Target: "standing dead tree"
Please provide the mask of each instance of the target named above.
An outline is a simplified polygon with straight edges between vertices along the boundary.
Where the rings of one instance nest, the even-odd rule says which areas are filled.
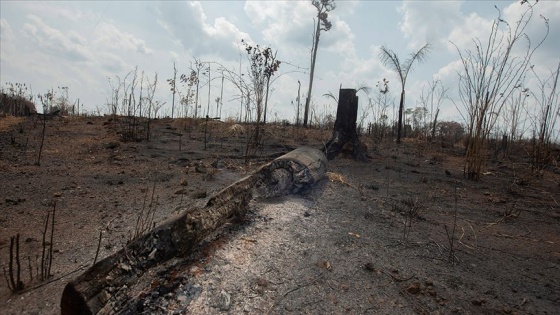
[[[359,140],[356,128],[356,124],[358,111],[358,96],[356,95],[357,91],[354,89],[340,89],[339,93],[338,102],[337,115],[331,140],[325,145],[325,153],[328,159],[331,160],[335,158],[338,154],[345,153],[349,153],[354,159],[365,162],[369,161],[366,155],[366,150],[364,145]]]
[[[50,108],[54,98],[54,92],[50,91],[51,92],[48,92],[43,95],[38,95],[38,96],[42,103],[43,107],[43,113],[42,117],[43,121],[43,126],[41,134],[41,141],[39,149],[37,161],[34,165],[40,166],[41,158],[44,144],[46,129],[47,111],[49,107]]]
[[[180,102],[184,107],[184,118],[188,118],[189,107],[194,101],[194,95],[193,86],[198,82],[197,74],[192,68],[188,76],[184,74],[180,75],[180,80],[183,85],[186,85],[186,93],[183,95],[180,94]]]
[[[200,72],[204,67],[204,63],[200,60],[195,58],[194,69],[191,63],[191,74],[196,84],[195,106],[194,112],[194,116],[195,120],[198,117],[199,99],[200,77]],[[196,76],[193,75],[196,73]]]
[[[177,92],[176,80],[177,76],[177,69],[174,61],[173,66],[174,74],[173,79],[167,79],[168,84],[170,85],[170,89],[172,93],[172,103],[171,114],[171,118],[174,118],[175,100],[175,96]]]
[[[487,142],[489,135],[495,124],[505,103],[521,80],[525,73],[533,54],[546,38],[549,31],[548,22],[545,18],[546,33],[538,44],[532,47],[530,38],[525,31],[533,15],[533,6],[527,3],[528,7],[515,24],[511,25],[502,18],[500,10],[496,7],[499,16],[494,20],[487,42],[483,42],[478,38],[473,39],[476,50],[462,50],[454,44],[459,54],[463,67],[462,72],[458,74],[460,79],[459,88],[460,98],[466,112],[465,119],[467,123],[467,139],[464,170],[464,174],[468,179],[479,180],[486,160]]]
[[[308,126],[309,111],[310,107],[313,83],[315,67],[316,60],[321,31],[328,31],[332,28],[332,23],[328,19],[328,13],[336,8],[334,0],[312,0],[312,4],[316,7],[317,11],[317,18],[316,23],[314,28],[313,41],[311,52],[311,63],[309,85],[305,106],[304,111],[304,117],[303,126],[306,127]]]
[[[539,83],[539,95],[533,92],[531,92],[539,106],[539,111],[535,126],[535,132],[538,132],[538,138],[534,139],[533,150],[533,170],[541,170],[545,168],[551,157],[552,134],[558,120],[555,116],[560,116],[560,91],[558,88],[558,82],[560,74],[560,61],[555,71],[551,71],[550,76],[546,79],[541,79],[535,72],[533,66],[531,69]]]
[[[262,138],[261,127],[263,120],[263,116],[266,110],[264,106],[267,102],[271,76],[278,71],[280,65],[280,61],[276,60],[276,54],[273,54],[270,47],[263,48],[258,45],[253,46],[242,40],[249,58],[250,64],[249,72],[250,84],[252,91],[254,108],[256,109],[255,127],[247,144],[246,149],[246,158],[254,154]]]
[[[394,104],[394,97],[389,94],[389,81],[384,78],[382,81],[377,81],[375,93],[373,97],[368,97],[368,104],[367,108],[371,111],[371,121],[368,125],[367,130],[367,134],[372,134],[380,141],[382,141],[386,135],[389,124],[387,112],[389,104]]]
[[[420,100],[424,108],[429,108],[430,117],[429,128],[425,131],[430,133],[428,137],[427,133],[425,136],[431,141],[434,141],[436,132],[436,127],[438,122],[438,118],[441,104],[446,97],[447,91],[448,89],[444,87],[442,82],[438,79],[428,83],[428,90],[426,94],[424,94],[424,90],[423,88]]]
[[[417,51],[411,54],[410,58],[402,62],[396,53],[384,46],[381,47],[380,56],[381,61],[384,65],[389,67],[396,72],[401,84],[401,91],[398,119],[397,132],[397,143],[398,145],[401,141],[403,118],[403,114],[405,102],[405,87],[409,71],[411,70],[415,61],[421,62],[425,60],[430,49],[429,43],[425,45]]]

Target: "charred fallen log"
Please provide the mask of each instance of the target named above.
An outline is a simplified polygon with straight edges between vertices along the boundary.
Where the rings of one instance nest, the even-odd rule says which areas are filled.
[[[250,200],[254,197],[265,198],[290,193],[297,193],[309,188],[315,183],[324,177],[326,170],[326,157],[321,151],[303,147],[290,152],[265,165],[252,175],[244,178],[225,188],[209,199],[204,208],[190,209],[139,237],[119,251],[97,263],[81,275],[66,285],[61,298],[61,314],[115,314],[127,298],[126,289],[138,281],[139,277],[149,269],[174,257],[187,256],[204,238],[227,222],[244,215]]]

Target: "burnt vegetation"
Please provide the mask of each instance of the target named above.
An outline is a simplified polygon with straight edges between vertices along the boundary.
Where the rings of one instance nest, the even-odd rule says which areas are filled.
[[[139,274],[176,254],[190,254],[196,245],[222,225],[248,224],[245,215],[257,181],[245,180],[239,184],[245,190],[237,202],[244,208],[232,210],[228,200],[222,201],[229,212],[215,224],[207,223],[203,208],[192,206],[206,198],[207,209],[219,208],[210,189],[194,189],[190,185],[212,185],[223,171],[240,176],[303,145],[321,150],[339,173],[326,173],[330,182],[318,185],[324,190],[335,188],[328,205],[347,210],[343,200],[368,210],[361,214],[367,224],[385,224],[395,229],[393,246],[404,251],[420,247],[430,258],[452,269],[468,260],[472,267],[478,250],[499,250],[478,244],[478,238],[520,240],[536,243],[543,240],[526,238],[534,231],[520,222],[528,217],[558,223],[558,190],[560,186],[559,103],[560,63],[545,76],[536,72],[532,57],[549,35],[549,21],[542,16],[545,31],[538,39],[530,39],[525,29],[533,18],[533,7],[526,0],[521,3],[526,9],[518,21],[505,21],[499,10],[488,38],[473,39],[473,47],[455,47],[461,62],[458,87],[451,87],[438,80],[427,82],[414,108],[406,105],[406,81],[413,68],[429,57],[432,47],[427,43],[404,59],[384,45],[379,52],[380,61],[397,75],[398,83],[374,77],[375,89],[363,84],[354,88],[340,88],[338,97],[329,92],[325,99],[336,102],[337,112],[311,96],[320,35],[332,28],[328,13],[336,9],[334,1],[313,0],[317,12],[312,41],[308,93],[303,97],[299,80],[294,118],[279,117],[270,106],[277,78],[300,69],[280,60],[282,51],[243,40],[240,44],[240,68],[228,67],[214,61],[193,59],[185,70],[173,64],[173,78],[166,79],[172,98],[171,106],[158,98],[159,77],[136,67],[123,76],[116,75],[108,80],[110,89],[104,107],[86,111],[78,98],[72,101],[66,86],[35,95],[27,84],[7,82],[0,95],[0,171],[14,171],[13,179],[44,171],[71,174],[59,152],[67,149],[52,143],[61,140],[60,129],[71,134],[73,125],[96,135],[79,142],[79,162],[89,166],[95,180],[102,178],[112,190],[104,190],[101,197],[89,196],[93,201],[108,199],[114,191],[129,185],[126,175],[143,184],[126,191],[140,201],[137,212],[113,226],[114,212],[95,219],[95,234],[89,235],[90,258],[73,269],[58,267],[56,256],[69,249],[57,248],[59,213],[74,211],[40,195],[32,196],[48,210],[39,221],[36,210],[18,210],[20,214],[34,213],[32,235],[24,240],[24,231],[3,236],[1,256],[6,287],[14,294],[25,293],[92,266],[90,273],[102,267],[124,278],[137,271],[123,261],[135,255],[129,248],[142,254]],[[399,293],[422,294],[421,284],[407,282],[416,276],[404,277],[367,263],[363,270],[389,276],[391,283],[408,283]],[[174,238],[175,226],[192,229],[208,224],[183,251],[163,241]],[[172,193],[175,208],[185,219],[159,228],[161,201]],[[265,180],[279,186],[293,184],[294,174],[268,175]],[[460,113],[462,121],[449,120],[441,114],[444,105],[452,102]],[[227,103],[234,103],[235,113],[224,118],[224,86],[236,92]],[[11,209],[26,202],[25,198],[5,197],[1,205]],[[344,231],[353,241],[337,240],[337,245],[351,247],[362,234]],[[127,166],[155,161],[139,176]],[[321,260],[318,267],[332,273],[331,261]],[[105,278],[98,278],[95,290],[105,290]],[[458,89],[459,100],[449,100],[450,89]],[[118,262],[103,260],[117,249]],[[508,231],[521,226],[528,230],[515,234]],[[184,175],[178,188],[169,183]],[[23,184],[18,182],[11,191],[16,195]],[[56,180],[49,172],[44,186]],[[301,287],[287,289],[279,300]],[[80,191],[74,182],[64,189]],[[448,302],[431,294],[440,306]],[[93,128],[103,129],[104,135],[94,134]],[[126,296],[118,296],[119,303],[126,304]],[[0,218],[0,225],[10,221],[7,216]],[[486,303],[472,300],[476,308]],[[345,177],[343,171],[353,172],[353,177]],[[63,193],[56,193],[53,198],[58,201]],[[300,113],[301,96],[306,100]],[[474,207],[483,203],[485,212]],[[478,210],[485,221],[477,221]],[[304,218],[315,216],[306,210]],[[491,233],[487,231],[499,226],[500,230]],[[35,102],[43,108],[38,114]],[[117,200],[114,209],[123,208]],[[261,242],[249,238],[251,244]]]

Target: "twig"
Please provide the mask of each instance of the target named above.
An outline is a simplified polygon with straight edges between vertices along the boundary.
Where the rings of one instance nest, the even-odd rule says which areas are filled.
[[[529,229],[527,232],[523,234],[513,235],[506,234],[498,232],[494,233],[494,236],[498,237],[511,238],[509,239],[520,238],[525,237],[531,234],[531,232]]]
[[[102,237],[102,230],[100,230],[98,244],[96,251],[96,252],[93,264],[91,265],[95,265],[95,264],[97,260],[100,248]]]
[[[285,292],[281,297],[282,298],[286,297],[289,294],[305,287],[315,282],[322,276],[323,276],[323,273],[320,273],[318,276],[311,280],[303,284],[301,284]],[[271,306],[267,312],[268,315],[272,309],[279,303],[280,299],[277,299]]]
[[[9,273],[11,289],[14,293],[17,289],[13,274],[13,253],[15,237],[11,237],[10,240],[10,246],[9,265]]]
[[[400,278],[395,276],[388,272],[384,270],[381,270],[383,273],[391,277],[394,281],[399,282],[403,282],[411,280],[416,275],[413,275],[407,278]]]
[[[19,241],[20,237],[19,232],[16,236],[16,290],[18,291],[22,289],[23,289],[23,283],[21,280],[20,274],[21,272],[21,267],[19,253]]]
[[[50,240],[49,259],[47,274],[47,278],[51,276],[51,271],[53,255],[53,243],[55,224],[55,217],[56,205],[56,201],[53,206],[52,218],[51,225],[51,235]]]
[[[41,281],[45,280],[45,276],[44,274],[46,270],[45,269],[45,256],[46,240],[46,236],[50,214],[50,211],[47,211],[47,215],[45,223],[45,226],[42,235],[42,247],[41,266]]]
[[[38,154],[38,158],[36,164],[38,166],[40,166],[41,155],[44,143],[46,126],[46,117],[43,117],[43,126],[41,138],[41,142]]]
[[[454,248],[455,232],[457,224],[457,211],[458,213],[457,204],[457,198],[458,200],[457,193],[457,186],[455,186],[455,192],[454,197],[455,201],[454,214],[453,228],[450,234],[447,225],[445,225],[445,229],[449,244],[449,258],[448,258],[451,263],[454,264],[456,259],[457,259],[454,252],[455,250]]]
[[[62,275],[58,277],[45,282],[39,284],[21,291],[22,292],[18,292],[21,294],[37,289],[51,283],[59,280],[70,275],[79,271],[83,270],[86,266],[80,266],[80,267],[74,270]]]
[[[28,257],[28,265],[30,278],[30,282],[34,281],[33,280],[33,276],[32,271],[33,271],[31,263],[31,259],[29,255]]]
[[[445,250],[445,247],[439,244],[434,240],[430,239],[431,243],[432,241],[436,246],[440,254],[442,254],[442,249]]]
[[[140,213],[138,215],[137,221],[136,223],[134,235],[133,235],[131,240],[135,238],[139,235],[140,223],[141,219],[142,219],[146,204],[147,197],[148,193],[148,189],[146,188],[145,196],[144,197],[142,209]]]

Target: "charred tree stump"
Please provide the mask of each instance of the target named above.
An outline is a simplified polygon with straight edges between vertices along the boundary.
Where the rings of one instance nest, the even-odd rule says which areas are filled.
[[[171,219],[144,235],[137,238],[121,250],[98,262],[66,285],[61,297],[61,314],[111,314],[118,313],[121,306],[125,305],[128,299],[127,288],[135,284],[147,270],[174,257],[187,256],[206,237],[227,222],[244,215],[250,200],[255,196],[267,198],[288,193],[297,193],[308,188],[325,176],[327,157],[319,150],[303,147],[288,153],[263,166],[252,175],[244,178],[225,188],[210,198],[204,207],[187,210],[177,217]]]
[[[331,140],[326,145],[325,151],[328,160],[332,160],[338,155],[342,153],[350,154],[355,159],[364,162],[369,162],[366,153],[365,145],[360,142],[356,129],[356,125],[358,108],[358,96],[356,95],[357,91],[354,89],[339,89],[339,95],[337,113],[333,132]]]

